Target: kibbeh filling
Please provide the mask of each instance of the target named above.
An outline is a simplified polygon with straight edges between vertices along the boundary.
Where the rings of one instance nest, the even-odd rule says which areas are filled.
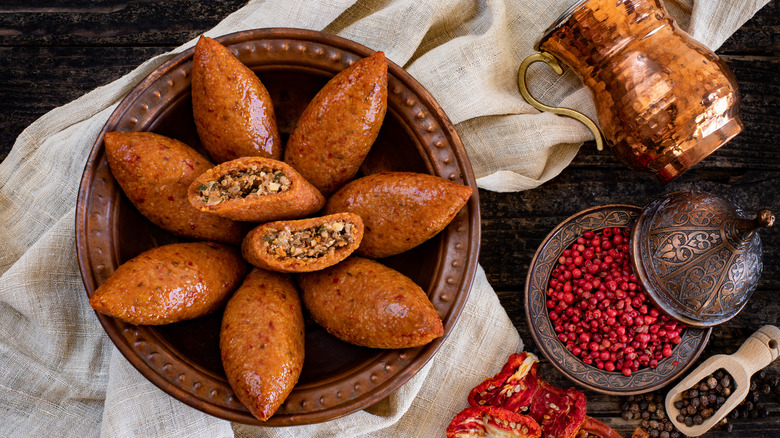
[[[291,257],[303,260],[318,258],[334,252],[337,249],[354,242],[356,229],[352,223],[342,220],[336,220],[313,227],[297,231],[292,231],[287,227],[281,231],[275,230],[263,237],[264,244],[268,252],[278,259]]]
[[[247,169],[234,169],[222,176],[217,181],[210,181],[199,186],[198,191],[203,201],[210,206],[229,200],[280,193],[290,189],[292,184],[290,180],[282,171],[263,166],[252,165]]]

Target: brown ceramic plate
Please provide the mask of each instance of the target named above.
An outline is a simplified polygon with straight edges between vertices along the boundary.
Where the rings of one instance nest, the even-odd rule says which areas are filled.
[[[535,341],[544,356],[559,370],[573,381],[592,390],[613,395],[626,395],[644,393],[665,386],[690,367],[706,346],[711,330],[689,327],[684,330],[681,343],[674,348],[671,356],[660,361],[655,369],[643,368],[627,377],[619,372],[609,372],[584,363],[565,348],[564,344],[558,340],[546,308],[546,290],[551,274],[561,253],[586,232],[611,227],[633,227],[641,211],[640,207],[629,205],[603,205],[584,210],[568,218],[549,233],[538,249],[530,265],[526,281],[525,298],[526,315]]]
[[[386,397],[414,375],[434,355],[453,328],[465,302],[476,270],[480,238],[479,204],[474,175],[461,142],[449,119],[428,92],[399,66],[389,62],[388,87],[388,111],[378,139],[360,171],[365,174],[388,170],[426,172],[474,187],[474,196],[449,226],[435,238],[406,253],[382,261],[410,277],[425,290],[444,322],[445,336],[423,347],[401,350],[374,350],[342,343],[311,322],[306,327],[306,357],[301,378],[288,399],[266,425],[280,426],[313,423],[337,418],[369,406]],[[104,154],[103,136],[106,131],[151,131],[179,139],[196,148],[200,148],[191,110],[190,77],[193,50],[188,50],[162,65],[133,89],[112,114],[93,147],[82,177],[77,206],[76,235],[80,270],[89,296],[123,262],[152,247],[178,241],[175,237],[149,223],[128,201],[112,176]],[[219,355],[218,343],[221,311],[204,318],[166,326],[132,326],[97,313],[100,322],[119,350],[146,378],[177,399],[200,410],[225,419],[251,424],[260,424],[235,397],[226,380]],[[333,75],[374,51],[351,41],[319,32],[293,29],[266,29],[241,32],[216,38],[258,74],[272,96],[281,132],[286,139],[307,103]]]

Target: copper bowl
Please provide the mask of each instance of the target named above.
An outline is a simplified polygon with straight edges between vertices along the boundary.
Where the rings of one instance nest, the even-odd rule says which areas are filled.
[[[529,267],[525,289],[525,304],[526,314],[532,335],[540,351],[558,370],[579,385],[598,392],[615,395],[626,395],[644,393],[665,386],[691,366],[701,353],[706,345],[712,329],[688,327],[684,330],[681,343],[674,347],[672,356],[659,361],[657,368],[643,368],[627,377],[618,371],[609,372],[587,364],[570,352],[557,337],[546,307],[546,290],[553,270],[561,253],[568,248],[587,231],[595,231],[610,227],[633,227],[642,209],[632,205],[615,204],[593,207],[582,211],[566,219],[547,235],[537,251]]]
[[[133,326],[97,313],[98,318],[116,347],[147,379],[178,400],[204,412],[230,421],[277,426],[308,424],[334,419],[376,403],[401,386],[429,361],[452,330],[466,300],[475,273],[480,240],[480,214],[475,178],[461,141],[446,115],[428,92],[400,67],[389,61],[387,115],[378,139],[360,171],[365,174],[388,170],[430,173],[474,187],[474,194],[467,205],[441,234],[417,248],[381,261],[415,280],[427,293],[444,322],[444,336],[423,347],[400,350],[377,350],[358,347],[339,341],[311,322],[306,325],[306,358],[300,380],[282,407],[264,424],[254,418],[236,398],[225,377],[218,348],[221,311],[200,319],[164,326]],[[190,83],[193,49],[189,49],[156,69],[130,92],[110,117],[93,147],[83,174],[77,203],[76,238],[79,266],[88,296],[123,262],[149,248],[178,241],[175,237],[151,224],[128,201],[111,174],[104,153],[103,136],[106,131],[152,131],[178,139],[200,149],[191,111]],[[216,38],[258,74],[272,96],[280,130],[286,139],[307,103],[333,75],[374,51],[351,41],[324,33],[295,29],[266,29],[241,32]]]

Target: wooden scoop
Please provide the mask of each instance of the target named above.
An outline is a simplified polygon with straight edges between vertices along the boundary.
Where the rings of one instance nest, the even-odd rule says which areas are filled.
[[[670,420],[678,430],[688,436],[695,437],[702,435],[715,425],[745,398],[749,390],[751,375],[768,365],[780,355],[780,329],[772,325],[767,325],[762,327],[743,343],[737,352],[731,355],[716,355],[708,359],[670,390],[665,401],[666,411]],[[675,419],[680,411],[673,406],[675,402],[682,399],[682,393],[695,386],[704,378],[722,368],[730,374],[735,385],[735,389],[722,406],[709,418],[704,420],[702,424],[689,427]]]

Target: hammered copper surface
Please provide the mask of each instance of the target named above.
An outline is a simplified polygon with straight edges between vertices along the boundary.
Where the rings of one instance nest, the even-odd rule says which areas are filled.
[[[445,336],[423,347],[401,350],[374,350],[343,343],[309,321],[306,328],[306,357],[302,376],[289,398],[266,425],[278,426],[319,422],[339,417],[380,401],[409,379],[434,355],[453,328],[467,297],[476,269],[480,238],[479,205],[474,175],[458,135],[442,110],[425,89],[398,66],[389,62],[387,116],[377,141],[362,168],[363,174],[386,170],[427,172],[471,186],[476,190],[467,205],[439,236],[408,252],[382,261],[410,277],[427,292],[444,324]],[[190,90],[191,48],[167,62],[142,81],[117,107],[95,143],[82,178],[77,206],[76,233],[79,265],[88,295],[121,263],[151,247],[178,241],[175,237],[154,226],[135,209],[120,190],[106,163],[102,135],[109,130],[132,131],[148,130],[167,135],[200,149],[192,115]],[[96,315],[118,349],[144,376],[172,396],[200,410],[225,419],[252,424],[260,424],[235,397],[224,376],[218,349],[221,311],[193,321],[157,327],[128,325],[100,314]],[[303,109],[329,78],[372,51],[353,42],[320,32],[286,29],[267,29],[242,32],[216,38],[256,72],[272,95],[280,131],[286,139]]]
[[[738,113],[739,95],[735,79],[727,66],[716,54],[681,30],[666,10],[662,0],[591,0],[583,2],[546,33],[537,48],[552,53],[573,69],[593,94],[601,129],[608,144],[625,164],[637,170],[653,172],[661,182],[667,183],[693,166],[740,132],[744,128]]]
[[[681,343],[675,346],[671,356],[660,361],[655,369],[643,368],[627,377],[619,372],[609,372],[584,363],[567,349],[558,339],[546,307],[546,293],[551,274],[562,251],[569,247],[587,231],[594,231],[609,227],[632,227],[641,211],[639,206],[616,204],[595,207],[581,211],[558,225],[543,241],[530,264],[525,286],[525,308],[530,329],[536,343],[544,356],[565,375],[577,383],[598,392],[623,395],[644,393],[666,385],[686,370],[702,352],[708,341],[712,329],[688,328],[683,332]]]
[[[673,318],[691,326],[710,327],[724,322],[735,316],[746,304],[756,287],[762,271],[762,245],[756,229],[772,225],[775,217],[765,209],[754,219],[723,197],[701,191],[681,191],[664,194],[648,205],[640,216],[632,236],[632,259],[637,275],[656,306]]]

